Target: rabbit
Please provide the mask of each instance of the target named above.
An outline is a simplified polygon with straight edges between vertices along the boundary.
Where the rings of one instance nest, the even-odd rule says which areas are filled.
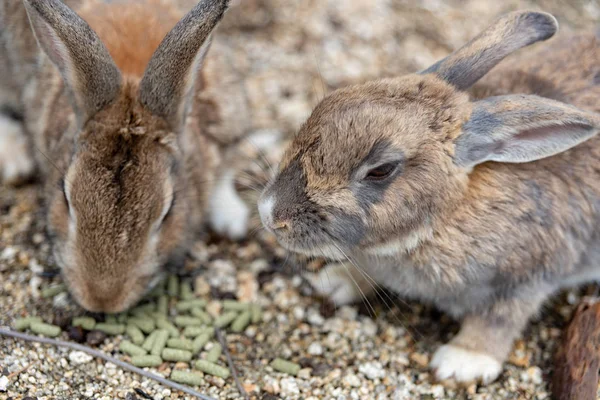
[[[106,3],[90,1],[78,2],[76,12],[59,0],[3,0],[0,4],[0,42],[7,51],[0,54],[0,64],[16,73],[11,95],[5,95],[2,110],[14,110],[0,114],[0,155],[15,155],[0,159],[5,184],[13,183],[33,173],[34,160],[43,181],[48,234],[56,262],[75,301],[88,311],[113,313],[125,311],[136,303],[161,280],[167,270],[181,265],[191,241],[206,219],[218,232],[236,239],[245,235],[249,210],[234,189],[235,146],[245,133],[241,130],[219,137],[221,113],[205,94],[209,90],[216,93],[214,78],[202,69],[211,41],[211,34],[228,7],[228,0],[202,0],[182,18],[178,9],[169,2],[157,0]],[[27,165],[18,165],[16,158],[29,161]]]
[[[340,305],[353,302],[380,286],[410,298],[429,303],[462,322],[460,332],[434,352],[430,364],[437,380],[490,383],[498,378],[515,339],[547,298],[561,288],[600,279],[600,137],[600,38],[584,34],[554,41],[545,47],[501,61],[520,48],[551,38],[559,28],[555,17],[543,12],[520,11],[506,14],[463,47],[426,69],[406,76],[373,81],[335,90],[318,104],[284,152],[277,173],[262,193],[257,205],[263,224],[287,250],[308,256],[327,257],[333,263],[312,277],[316,289]]]

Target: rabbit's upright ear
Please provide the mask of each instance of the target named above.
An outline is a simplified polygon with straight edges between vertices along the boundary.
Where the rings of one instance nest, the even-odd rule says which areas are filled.
[[[190,95],[194,89],[199,69],[210,45],[210,37],[211,33],[224,14],[228,4],[228,0],[202,0],[167,34],[152,57],[146,69],[140,85],[140,98],[143,104],[153,113],[166,119],[175,129],[179,129],[183,123],[189,103]]]
[[[527,11],[520,11],[504,15],[488,28],[462,47],[430,67],[420,72],[420,74],[434,73],[460,90],[468,89],[508,55],[521,48],[552,37],[558,29],[558,24],[555,18],[547,13]]]
[[[60,0],[24,0],[26,10],[39,45],[59,70],[71,95],[72,102],[80,122],[84,122],[106,105],[116,98],[121,88],[121,75],[104,44],[86,22]]]
[[[468,168],[486,161],[493,161],[511,163],[520,163],[538,160],[567,150],[581,143],[600,132],[600,115],[590,112],[556,101],[532,95],[507,95],[488,98],[474,103],[474,108],[469,120],[463,125],[462,132],[455,140],[455,163]]]

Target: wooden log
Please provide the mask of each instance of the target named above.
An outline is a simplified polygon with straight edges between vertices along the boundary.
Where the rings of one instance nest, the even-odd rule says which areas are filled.
[[[555,355],[555,365],[552,385],[553,399],[558,400],[593,400],[597,398],[600,362],[600,301],[583,301],[577,308],[571,321],[564,334],[563,339]]]

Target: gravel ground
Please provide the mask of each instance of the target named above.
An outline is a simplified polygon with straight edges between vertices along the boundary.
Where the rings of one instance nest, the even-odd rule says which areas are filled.
[[[244,387],[251,398],[266,399],[548,399],[551,357],[562,331],[581,295],[594,293],[593,287],[562,294],[549,303],[518,341],[500,380],[486,387],[474,385],[461,388],[436,383],[427,368],[429,358],[440,343],[449,339],[459,328],[456,322],[428,307],[400,300],[388,292],[369,300],[376,311],[371,313],[365,303],[352,307],[338,307],[313,296],[311,287],[301,277],[301,271],[322,267],[320,259],[307,263],[287,256],[260,228],[255,214],[251,238],[241,243],[229,243],[207,235],[199,238],[184,267],[183,274],[194,277],[196,294],[216,300],[233,297],[261,304],[265,311],[263,322],[239,334],[227,334],[228,347]],[[287,136],[295,130],[325,92],[351,83],[413,71],[426,66],[466,41],[502,13],[519,8],[537,8],[555,13],[564,31],[592,28],[600,16],[599,2],[578,0],[501,1],[301,0],[237,0],[218,31],[234,57],[236,73],[245,77],[245,87],[251,118],[250,129],[260,134]],[[144,393],[156,400],[190,398],[139,376],[69,350],[1,338],[0,347],[0,383],[0,399],[115,399],[142,399]],[[39,298],[39,287],[58,281],[44,232],[39,186],[33,185],[15,190],[0,187],[0,326],[9,326],[21,315],[40,314],[45,320],[58,322],[81,312],[66,295],[49,300]],[[240,177],[239,184],[250,204],[258,193],[246,187],[266,180],[267,162],[246,144],[248,158],[256,160]],[[242,398],[232,379],[206,377],[200,391],[217,399]],[[275,372],[267,364],[276,356],[300,363],[303,368],[296,378]],[[121,336],[105,340],[98,348],[115,355]],[[276,163],[281,148],[275,147],[266,155],[270,164]],[[172,365],[166,363],[152,371],[168,376]],[[7,391],[1,392],[4,380]]]

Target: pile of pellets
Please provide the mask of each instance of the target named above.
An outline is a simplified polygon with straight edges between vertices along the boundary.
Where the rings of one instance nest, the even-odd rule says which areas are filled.
[[[219,363],[223,349],[221,344],[214,340],[216,328],[241,333],[251,324],[261,323],[262,311],[259,305],[229,300],[222,300],[222,313],[214,318],[204,309],[208,302],[194,295],[191,284],[188,280],[180,281],[177,276],[171,275],[167,280],[161,283],[137,306],[127,312],[116,314],[106,314],[103,323],[89,316],[74,317],[71,322],[72,328],[87,331],[99,331],[107,335],[125,335],[119,346],[119,351],[131,357],[131,364],[137,367],[157,367],[166,362],[183,362],[191,364],[199,371],[226,379],[230,376],[230,369]],[[40,317],[32,316],[15,320],[14,329],[20,331],[29,330],[42,336],[53,337],[59,336],[63,330],[58,326],[46,323]],[[173,369],[169,378],[176,382],[195,386],[202,384],[203,376],[193,371]],[[270,364],[275,370],[296,376],[301,366],[276,357]],[[42,297],[50,298],[67,290],[63,284],[47,288],[42,291]],[[202,358],[199,353],[207,349]]]

